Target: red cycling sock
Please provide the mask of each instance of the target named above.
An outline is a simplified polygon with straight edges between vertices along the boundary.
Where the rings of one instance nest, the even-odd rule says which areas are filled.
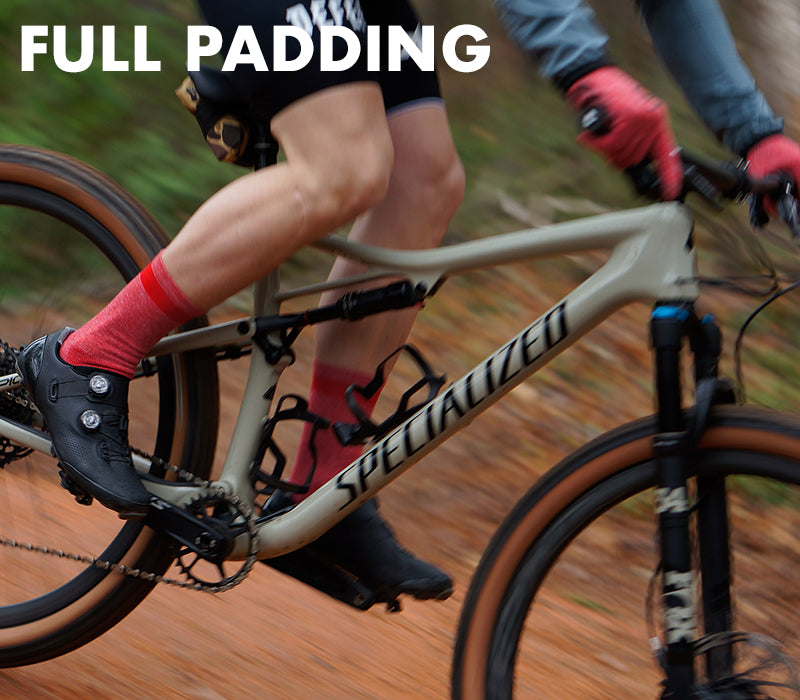
[[[346,389],[353,384],[364,386],[372,379],[372,374],[315,361],[313,367],[312,383],[309,399],[309,411],[323,417],[331,422],[355,422],[355,418],[347,404],[345,396]],[[317,462],[310,486],[309,495],[337,474],[346,466],[359,457],[363,449],[363,445],[344,446],[339,442],[333,430],[318,430],[314,442],[317,455]],[[313,462],[313,457],[309,448],[312,427],[311,423],[305,423],[298,454],[289,481],[300,484],[304,483]],[[367,415],[371,415],[379,396],[380,392],[376,393],[369,401],[359,396],[359,404]],[[296,500],[301,500],[306,495],[296,496]]]
[[[85,366],[108,370],[129,378],[133,377],[137,364],[159,339],[175,327],[204,312],[189,300],[177,285],[164,265],[160,252],[154,260],[124,287],[114,299],[92,319],[68,337],[62,346],[60,353],[63,360],[75,366]]]

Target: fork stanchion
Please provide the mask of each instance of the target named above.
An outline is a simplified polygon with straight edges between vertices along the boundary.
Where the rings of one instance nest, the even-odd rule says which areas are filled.
[[[665,697],[689,698],[694,686],[694,644],[696,636],[696,617],[689,531],[690,507],[687,492],[687,475],[686,433],[681,402],[681,350],[688,320],[695,317],[691,304],[661,304],[653,310],[651,318],[651,338],[655,354],[657,406],[659,432],[654,443],[657,468],[656,506],[658,517],[662,559],[662,605],[666,646],[661,659],[666,675]]]

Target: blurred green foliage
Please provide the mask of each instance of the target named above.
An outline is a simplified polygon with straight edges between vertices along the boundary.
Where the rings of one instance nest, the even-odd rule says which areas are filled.
[[[216,164],[191,117],[174,98],[173,91],[185,76],[185,26],[200,21],[193,1],[111,3],[95,0],[65,3],[60,0],[5,0],[0,6],[0,69],[4,78],[0,87],[0,141],[38,145],[70,154],[106,172],[139,198],[169,232],[174,232],[205,197],[242,172],[236,167]],[[469,192],[479,192],[486,182],[513,195],[531,191],[599,198],[613,207],[632,201],[623,180],[609,174],[600,160],[576,148],[574,121],[557,92],[538,78],[528,60],[507,40],[489,0],[420,0],[419,9],[425,22],[437,26],[439,41],[448,27],[473,22],[487,31],[493,55],[487,67],[473,74],[456,73],[440,62],[442,82],[457,144],[468,171]],[[35,56],[35,72],[20,72],[21,25],[62,25],[66,25],[68,54],[74,60],[79,54],[80,25],[95,26],[95,59],[92,68],[82,73],[64,73],[55,66],[51,54]],[[655,61],[639,58],[650,50],[630,2],[596,2],[601,19],[612,35],[612,48],[617,56],[654,89],[676,95]],[[133,26],[148,26],[148,58],[163,62],[159,72],[103,72],[100,60],[101,25],[116,25],[116,55],[133,61]],[[490,232],[492,223],[486,220],[484,198],[468,199],[454,226],[468,235]],[[676,116],[680,132],[687,112],[677,99]]]
[[[0,142],[29,144],[64,152],[94,166],[115,179],[141,201],[172,235],[205,198],[244,171],[215,161],[193,119],[172,94],[184,77],[186,25],[201,22],[192,0],[172,0],[111,3],[101,0],[36,0],[2,0],[0,14]],[[414,0],[425,23],[435,25],[438,45],[448,28],[464,23],[476,24],[487,32],[492,54],[488,66],[472,74],[455,73],[440,61],[440,76],[457,147],[467,170],[467,195],[451,227],[451,239],[483,236],[520,227],[520,220],[498,203],[504,199],[520,206],[517,211],[536,207],[531,198],[551,196],[564,201],[581,199],[609,209],[638,205],[623,177],[607,168],[600,158],[576,146],[576,121],[556,91],[537,76],[534,65],[508,40],[489,0]],[[725,153],[694,115],[656,57],[631,0],[591,0],[601,23],[610,34],[610,51],[617,62],[670,104],[672,120],[679,141],[686,147],[712,156]],[[59,71],[50,55],[37,55],[35,72],[20,71],[21,25],[67,25],[69,56],[77,58],[80,25],[95,26],[95,63],[89,71],[74,74]],[[148,26],[148,58],[163,63],[159,72],[103,72],[100,62],[100,26],[116,25],[117,58],[133,59],[133,26]],[[776,49],[757,33],[758,1],[721,0],[747,60],[750,52],[769,55]],[[8,246],[19,227],[0,221],[0,261],[6,290],[14,263]],[[746,211],[725,212],[724,226],[746,228]],[[718,257],[705,239],[704,264],[731,256],[730,249]],[[798,327],[790,318],[779,315],[775,323],[780,330]],[[589,213],[577,210],[545,213],[557,217]],[[789,369],[775,366],[778,377]],[[22,281],[26,272],[16,271]]]
[[[0,110],[0,142],[29,144],[64,152],[106,172],[142,201],[168,231],[174,233],[200,202],[240,172],[219,165],[205,144],[192,116],[180,104],[172,93],[185,76],[185,25],[199,22],[192,3],[183,1],[107,3],[102,0],[81,0],[75,3],[47,0],[31,3],[24,0],[5,0],[0,6]],[[67,25],[67,53],[74,61],[80,50],[80,25],[95,26],[95,59],[91,68],[83,73],[64,73],[55,66],[51,54],[35,56],[35,72],[20,72],[20,25]],[[116,57],[133,61],[133,26],[148,26],[148,59],[162,61],[161,72],[104,72],[101,67],[100,33],[102,25],[116,25]]]

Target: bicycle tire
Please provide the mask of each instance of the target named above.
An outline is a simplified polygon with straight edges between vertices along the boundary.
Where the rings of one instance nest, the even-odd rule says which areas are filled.
[[[639,563],[621,572],[620,556],[633,549],[652,549],[650,584],[658,566],[654,527],[645,537],[632,538],[631,502],[641,508],[641,494],[654,486],[656,473],[652,447],[656,421],[651,417],[626,425],[597,438],[561,462],[530,489],[500,526],[484,554],[468,591],[457,631],[452,672],[452,697],[458,699],[528,697],[658,697],[659,685],[632,688],[647,675],[658,681],[659,669],[654,662],[650,672],[639,663],[650,654],[650,648],[610,659],[630,634],[637,636],[646,624],[627,620],[636,601],[623,600],[628,580],[645,579]],[[731,509],[742,517],[736,541],[731,543],[734,565],[741,563],[732,589],[738,616],[752,626],[751,619],[769,619],[767,626],[779,627],[794,653],[800,646],[795,640],[798,617],[792,605],[772,616],[761,608],[768,603],[777,605],[775,595],[795,597],[790,592],[766,593],[770,572],[781,570],[766,557],[777,555],[796,565],[797,551],[785,543],[768,553],[762,536],[749,532],[753,511],[754,486],[777,483],[782,518],[797,513],[800,498],[795,498],[794,487],[800,484],[800,421],[760,408],[734,406],[716,408],[693,461],[692,476],[757,477],[734,485],[743,492]],[[600,581],[613,575],[616,581],[600,599]],[[768,697],[764,695],[701,695],[705,697]],[[602,533],[589,540],[592,527],[598,527],[602,520]],[[589,602],[577,598],[585,590],[595,597]],[[579,542],[582,550],[572,557],[569,550]],[[592,566],[597,560],[609,564],[600,571]],[[546,640],[528,645],[527,635]],[[736,599],[740,582],[744,591],[742,600]],[[749,629],[760,634],[771,634],[773,630]],[[761,601],[751,613],[754,598]],[[652,514],[638,521],[656,520]],[[594,554],[606,546],[608,554]],[[580,579],[590,578],[582,589]],[[583,662],[576,656],[587,651]]]
[[[31,323],[44,333],[58,328],[39,328],[57,314],[74,311],[77,304],[93,303],[100,284],[111,295],[137,274],[169,241],[161,227],[132,196],[105,175],[68,156],[31,147],[5,145],[0,146],[0,210],[4,217],[0,243],[14,253],[5,255],[11,281],[0,299],[0,337],[9,342],[7,333],[16,334],[15,347],[33,339],[28,327]],[[6,547],[0,549],[4,593],[0,593],[0,667],[36,663],[69,652],[102,634],[126,616],[147,596],[155,583]],[[0,469],[0,492],[10,508],[0,519],[0,535],[16,528],[37,533],[40,527],[30,521],[49,518],[44,537],[61,533],[69,517],[80,517],[86,526],[71,530],[68,542],[32,542],[74,551],[75,543],[97,539],[92,556],[157,574],[165,572],[174,557],[168,542],[140,524],[121,521],[97,503],[89,508],[76,504],[59,484],[54,460],[35,453]],[[149,443],[138,446],[203,478],[209,475],[214,453],[218,419],[218,383],[215,357],[209,349],[159,359],[156,376],[132,382],[131,391],[146,395],[157,412],[139,419],[131,403],[131,435],[138,420]],[[90,257],[95,265],[103,265],[95,280],[90,274],[68,272],[59,257],[72,250],[74,260]],[[58,240],[57,251],[33,241],[41,230]],[[196,327],[207,322],[199,318],[185,327]],[[15,271],[20,282],[17,296],[13,282]],[[45,302],[36,295],[38,283]],[[14,230],[16,224],[25,224],[25,230]]]

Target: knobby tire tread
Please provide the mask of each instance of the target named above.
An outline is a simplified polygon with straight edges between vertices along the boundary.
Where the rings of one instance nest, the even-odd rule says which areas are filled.
[[[475,573],[466,598],[457,632],[451,681],[452,698],[462,700],[509,698],[512,674],[505,668],[492,668],[491,659],[508,658],[516,647],[516,637],[525,618],[509,620],[503,611],[514,594],[517,606],[522,594],[529,605],[536,592],[514,590],[515,581],[535,556],[541,573],[537,573],[537,586],[544,582],[559,553],[598,517],[622,500],[654,486],[655,471],[652,450],[652,439],[656,430],[655,417],[649,417],[617,428],[597,438],[566,458],[535,483],[509,514],[491,540]],[[753,461],[752,473],[792,483],[800,483],[800,422],[794,417],[755,407],[732,406],[715,408],[695,461],[695,473],[728,468],[716,466],[715,455],[739,454]],[[590,512],[582,512],[590,501],[585,495],[598,492]],[[558,539],[552,530],[570,532],[569,536]],[[645,484],[629,492],[630,484]],[[793,469],[779,468],[778,463],[791,465]],[[563,525],[551,525],[561,519],[565,521]],[[634,462],[627,461],[631,455],[637,455]],[[577,531],[567,524],[571,518]]]
[[[0,188],[7,185],[10,192],[23,187],[28,201],[39,201],[43,212],[59,218],[57,212],[73,206],[90,221],[94,236],[99,229],[105,241],[91,241],[106,254],[122,247],[128,259],[112,261],[126,279],[130,279],[169,242],[167,235],[145,208],[113,180],[87,165],[68,156],[28,146],[0,145]],[[216,364],[212,351],[198,351],[184,355],[170,366],[167,380],[160,377],[159,434],[157,446],[171,448],[176,438],[174,429],[176,401],[181,401],[185,416],[179,428],[184,435],[179,454],[164,454],[201,478],[208,476],[215,449],[219,406]],[[142,601],[156,584],[128,577],[122,577],[114,584],[100,586],[106,591],[84,611],[70,617],[69,608],[52,614],[53,625],[20,640],[13,629],[13,615],[9,625],[2,624],[3,614],[0,608],[0,666],[4,667],[35,663],[66,653],[92,640],[120,621]],[[162,574],[172,561],[173,551],[163,539],[148,535],[139,524],[126,523],[114,541],[132,542],[124,551],[138,548],[144,536],[145,544],[132,567]],[[64,586],[89,587],[85,595],[93,595],[108,575],[97,570],[87,570]],[[175,371],[180,373],[181,397],[175,395]],[[197,319],[186,327],[206,324],[205,319]],[[71,603],[78,609],[81,605],[80,596]],[[59,599],[46,610],[62,605]],[[8,198],[4,204],[13,206],[14,202]],[[68,591],[63,594],[65,600],[71,599]],[[47,558],[42,557],[42,566],[47,566]],[[84,576],[81,584],[73,583]]]

